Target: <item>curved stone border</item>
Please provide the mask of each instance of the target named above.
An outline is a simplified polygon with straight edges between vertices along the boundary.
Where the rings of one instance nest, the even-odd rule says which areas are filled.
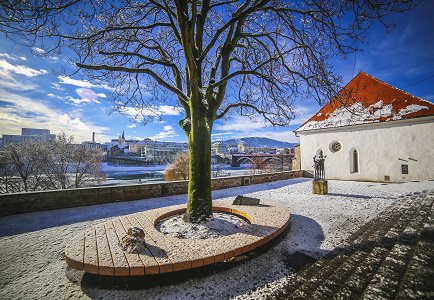
[[[252,250],[269,242],[286,229],[289,224],[290,214],[288,208],[273,206],[246,206],[232,205],[226,201],[214,201],[213,210],[235,214],[247,219],[251,224],[243,232],[217,238],[200,240],[190,239],[181,239],[163,234],[154,227],[159,221],[172,215],[179,214],[185,212],[185,205],[180,205],[155,209],[114,218],[94,226],[80,233],[69,241],[65,249],[65,261],[72,268],[94,274],[116,276],[126,276],[156,274],[195,268],[211,264],[235,257]],[[132,254],[124,252],[118,244],[130,226],[137,226],[143,228],[145,232],[146,252],[141,254]]]

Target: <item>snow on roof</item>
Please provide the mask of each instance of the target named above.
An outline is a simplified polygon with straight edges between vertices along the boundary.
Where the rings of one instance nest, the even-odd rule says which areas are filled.
[[[319,129],[340,127],[354,125],[389,121],[414,118],[434,115],[434,104],[428,101],[421,99],[381,81],[361,71],[357,76],[352,79],[332,100],[321,108],[318,112],[296,130],[296,132]]]

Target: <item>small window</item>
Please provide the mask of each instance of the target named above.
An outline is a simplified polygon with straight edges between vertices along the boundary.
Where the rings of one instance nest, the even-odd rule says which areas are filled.
[[[358,172],[358,154],[357,150],[353,150],[353,172]]]
[[[330,150],[333,152],[337,152],[341,150],[342,148],[342,144],[339,142],[333,142],[330,147]]]
[[[402,164],[401,166],[401,170],[402,174],[408,174],[408,165],[406,164]]]

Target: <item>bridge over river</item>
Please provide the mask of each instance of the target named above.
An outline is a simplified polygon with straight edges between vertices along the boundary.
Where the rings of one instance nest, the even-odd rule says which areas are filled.
[[[260,164],[265,163],[273,159],[277,160],[282,162],[285,159],[292,159],[294,155],[292,154],[255,154],[239,153],[237,154],[233,154],[232,156],[231,163],[231,167],[240,167],[241,163],[248,161],[255,164]]]

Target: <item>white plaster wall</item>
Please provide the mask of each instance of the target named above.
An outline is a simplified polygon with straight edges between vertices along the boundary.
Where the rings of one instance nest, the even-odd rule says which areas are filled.
[[[358,180],[375,181],[385,181],[385,176],[390,176],[390,182],[400,182],[416,180],[434,179],[434,123],[431,118],[428,122],[420,124],[410,123],[388,125],[380,124],[373,124],[336,129],[325,130],[315,133],[300,132],[301,166],[302,170],[312,170],[313,158],[320,148],[327,157],[325,161],[326,179]],[[359,155],[359,173],[350,173],[350,150],[356,148]],[[332,153],[330,146],[333,141],[339,141],[342,145],[342,149],[338,152]],[[401,164],[408,164],[408,175],[401,174]],[[399,160],[400,158],[407,161]]]

